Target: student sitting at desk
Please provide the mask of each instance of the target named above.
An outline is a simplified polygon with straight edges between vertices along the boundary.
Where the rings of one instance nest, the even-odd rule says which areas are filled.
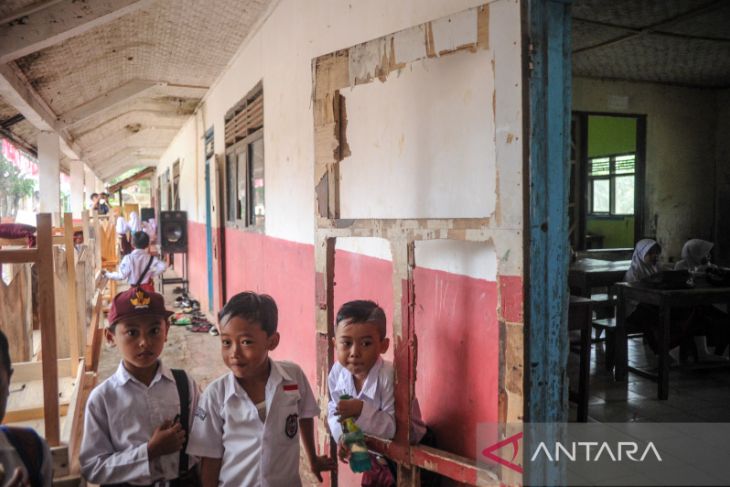
[[[643,332],[645,339],[654,355],[658,352],[659,329],[661,325],[659,309],[655,306],[643,303],[628,302],[626,308],[627,333]],[[624,277],[625,282],[636,282],[645,279],[661,270],[658,264],[658,260],[661,253],[661,246],[653,239],[642,239],[636,245],[629,268]],[[670,326],[670,354],[688,336],[693,313],[692,309],[674,308],[672,312],[672,318]]]
[[[695,306],[692,322],[692,328],[695,334],[694,339],[698,361],[706,360],[721,360],[730,342],[730,331],[728,327],[729,315],[714,306]],[[684,245],[681,252],[682,259],[676,263],[675,269],[679,270],[684,269],[688,270],[693,274],[701,274],[706,273],[708,268],[712,266],[710,259],[710,252],[715,245],[711,242],[700,239],[690,239]],[[714,354],[710,353],[707,346],[709,341],[710,346],[714,346]]]

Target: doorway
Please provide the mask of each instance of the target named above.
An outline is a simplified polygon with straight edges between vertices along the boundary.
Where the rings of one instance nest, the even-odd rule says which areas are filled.
[[[570,242],[575,250],[633,248],[636,241],[643,237],[644,180],[646,136],[646,115],[584,112],[573,112],[572,120],[571,185],[569,208],[570,220]]]

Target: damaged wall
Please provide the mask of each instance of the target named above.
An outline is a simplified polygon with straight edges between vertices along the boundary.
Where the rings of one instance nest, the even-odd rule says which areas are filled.
[[[663,248],[663,260],[678,259],[683,243],[690,238],[713,239],[714,205],[712,196],[708,196],[708,188],[715,187],[715,142],[716,110],[715,91],[679,87],[649,83],[636,83],[573,78],[573,110],[647,115],[645,213],[644,236],[656,236]],[[619,109],[614,108],[615,100],[627,100],[627,104]]]
[[[430,397],[446,381],[457,387],[479,382],[476,399],[465,402],[462,409],[472,409],[466,425],[502,418],[516,420],[522,416],[522,105],[520,5],[518,0],[499,0],[491,3],[483,30],[434,28],[420,45],[401,44],[397,53],[428,57],[448,54],[440,46],[460,46],[462,36],[484,38],[490,48],[476,52],[466,51],[422,62],[421,73],[431,76],[429,90],[413,94],[407,105],[384,106],[387,133],[372,135],[377,123],[367,111],[367,102],[379,96],[367,92],[419,76],[415,66],[399,72],[396,57],[388,57],[388,69],[369,84],[343,89],[349,121],[346,128],[350,156],[343,161],[343,205],[356,215],[405,215],[479,217],[488,219],[488,226],[473,233],[484,240],[477,249],[463,249],[463,244],[443,241],[430,251],[417,247],[418,283],[423,302],[419,322],[438,334],[452,337],[457,351],[461,332],[446,329],[439,318],[488,334],[486,347],[497,347],[499,352],[479,356],[471,353],[465,378],[439,377],[418,386],[420,399],[432,405],[429,414],[448,435],[448,408]],[[273,355],[278,358],[296,358],[315,384],[315,170],[313,79],[312,59],[480,5],[482,1],[454,0],[344,2],[310,1],[305,10],[298,1],[281,0],[257,31],[245,42],[225,73],[213,84],[195,121],[191,120],[168,149],[159,168],[160,173],[181,157],[183,208],[189,211],[191,234],[198,242],[190,252],[191,288],[202,299],[205,287],[204,162],[200,141],[206,128],[214,127],[215,153],[224,154],[224,114],[263,79],[266,206],[266,226],[264,234],[225,228],[228,296],[247,289],[271,293],[279,305],[281,344]],[[394,307],[393,295],[387,296],[393,279],[388,248],[369,243],[337,243],[337,301],[353,297],[381,299],[386,309]],[[448,75],[460,84],[458,90],[441,89],[442,106],[433,95],[435,86],[445,83],[441,66],[451,66]],[[370,161],[383,162],[378,171],[397,169],[398,177],[377,178],[375,169],[365,167]],[[462,454],[473,454],[475,446],[468,436],[451,446]],[[444,145],[442,154],[435,152],[420,129]],[[390,144],[385,152],[373,152],[372,137]],[[400,154],[398,126],[411,130]],[[501,376],[501,357],[510,364],[510,377]],[[453,355],[433,346],[430,355]],[[447,238],[448,232],[432,231],[435,238]],[[506,351],[499,350],[500,343],[511,344]],[[354,73],[352,81],[368,72]],[[428,129],[446,133],[428,134]]]

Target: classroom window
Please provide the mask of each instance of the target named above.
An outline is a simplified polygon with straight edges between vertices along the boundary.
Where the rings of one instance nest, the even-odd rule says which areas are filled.
[[[590,215],[634,215],[635,181],[635,167],[636,159],[635,154],[619,154],[615,155],[593,158],[589,159],[589,169],[588,182]]]
[[[226,219],[232,226],[263,230],[265,221],[265,179],[263,129],[263,92],[262,85],[260,82],[249,94],[228,111],[225,117],[226,164]]]

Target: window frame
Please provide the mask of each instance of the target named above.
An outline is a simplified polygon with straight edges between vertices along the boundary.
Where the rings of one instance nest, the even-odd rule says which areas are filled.
[[[260,141],[264,154],[263,133],[264,129],[263,108],[264,101],[263,82],[259,81],[252,89],[227,112],[224,118],[225,124],[224,137],[225,143],[224,178],[225,186],[223,190],[225,205],[225,227],[261,233],[265,233],[265,211],[262,222],[258,223],[253,209],[253,164],[251,155],[253,144]],[[235,164],[236,175],[232,175],[231,156],[236,157]],[[235,195],[235,215],[231,215],[233,205],[231,199]],[[265,156],[263,160],[264,182],[264,195],[265,193]]]
[[[251,156],[251,146],[260,139],[263,143],[263,126],[243,139],[227,147],[225,151],[226,185],[225,191],[226,199],[226,227],[263,233],[265,232],[265,215],[263,223],[256,223],[253,206],[253,185],[252,176],[253,170]],[[230,214],[231,207],[229,190],[234,181],[236,186],[237,213],[233,219]],[[232,178],[230,172],[229,159],[231,155],[236,156],[236,177]],[[242,180],[245,184],[246,193],[244,205],[242,204],[239,189]],[[244,170],[243,178],[239,172],[242,166]],[[243,161],[239,158],[243,156]]]
[[[636,186],[638,183],[638,172],[637,168],[638,160],[637,150],[633,152],[619,153],[590,157],[587,160],[587,176],[586,181],[588,201],[588,209],[587,216],[597,218],[610,219],[615,218],[619,219],[636,216]],[[634,176],[634,198],[633,213],[615,213],[616,183],[616,177]],[[594,211],[594,204],[593,183],[598,180],[609,180],[609,208],[608,212],[598,212]],[[629,173],[624,172],[620,173],[616,173],[616,159],[624,156],[633,156],[634,160],[633,172]],[[609,158],[609,173],[593,176],[591,175],[592,161],[598,159],[604,159]]]

